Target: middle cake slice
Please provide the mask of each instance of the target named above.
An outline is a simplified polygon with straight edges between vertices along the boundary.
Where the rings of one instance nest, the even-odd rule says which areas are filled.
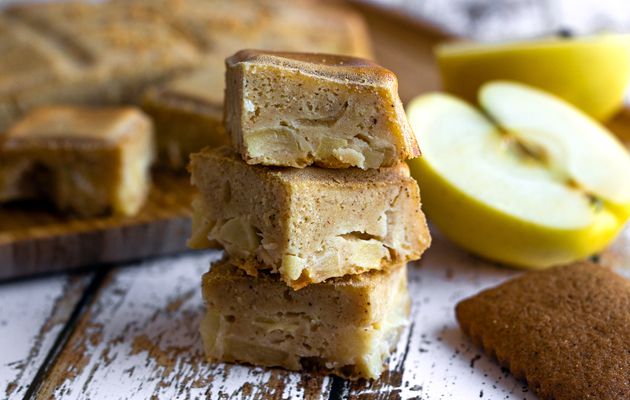
[[[193,233],[188,245],[195,248],[205,248],[217,243],[250,274],[255,275],[259,267],[278,272],[286,283],[295,289],[331,278],[373,270],[385,269],[394,264],[418,259],[430,243],[430,236],[420,205],[419,189],[404,162],[392,167],[364,171],[357,169],[333,170],[313,167],[304,169],[286,168],[273,168],[248,165],[230,148],[224,147],[213,150],[206,149],[191,156],[190,168],[193,182],[199,189],[199,196],[193,204]]]

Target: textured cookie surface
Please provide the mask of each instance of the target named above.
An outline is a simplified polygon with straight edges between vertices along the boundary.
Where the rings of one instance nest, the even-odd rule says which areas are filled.
[[[590,263],[580,263],[540,272],[532,272],[460,302],[456,309],[457,318],[463,331],[490,354],[496,356],[500,363],[507,366],[516,377],[526,380],[531,388],[543,399],[567,400],[586,399],[630,399],[630,282],[612,271]]]

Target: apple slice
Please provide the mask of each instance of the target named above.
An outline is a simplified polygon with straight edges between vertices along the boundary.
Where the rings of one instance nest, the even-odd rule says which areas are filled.
[[[548,91],[568,101],[590,115],[600,120],[605,120],[619,110],[622,104],[626,88],[630,79],[630,36],[626,34],[600,34],[573,38],[550,37],[533,40],[502,43],[489,43],[457,42],[444,44],[437,47],[435,52],[441,75],[444,89],[448,92],[463,97],[466,101],[476,102],[478,89],[487,81],[501,79],[519,81]]]
[[[453,96],[438,93],[421,96],[413,100],[408,107],[408,116],[422,148],[423,157],[409,161],[412,173],[420,183],[425,211],[437,227],[450,239],[472,252],[509,265],[535,269],[566,263],[589,256],[605,247],[618,233],[630,215],[630,156],[614,137],[597,123],[569,104],[547,93],[521,84],[506,82],[492,82],[483,86],[480,92],[480,102],[488,116]]]

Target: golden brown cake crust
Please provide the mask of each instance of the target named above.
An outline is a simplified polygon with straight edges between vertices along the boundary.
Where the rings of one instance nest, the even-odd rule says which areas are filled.
[[[159,154],[158,161],[160,166],[175,170],[184,170],[189,160],[189,155],[207,146],[214,147],[229,144],[229,138],[225,131],[223,124],[223,108],[224,76],[222,72],[224,68],[224,58],[213,57],[208,62],[208,66],[176,79],[161,86],[152,88],[145,93],[142,105],[143,109],[154,121],[157,145]]]
[[[317,75],[324,73],[347,79],[352,83],[373,84],[397,84],[396,75],[391,71],[370,60],[351,56],[316,53],[304,53],[246,49],[238,52],[226,59],[226,66],[232,67],[239,63],[247,62],[260,64],[271,65],[300,69],[302,72]]]
[[[340,290],[343,289],[368,291],[380,285],[389,278],[391,271],[400,268],[402,264],[396,264],[391,267],[389,271],[375,270],[360,274],[352,274],[339,277],[331,278],[325,281],[326,285],[331,285]],[[246,272],[246,268],[241,268],[241,261],[233,260],[228,258],[225,258],[212,265],[212,270],[218,273],[217,275],[209,273],[204,274],[204,284],[211,284],[210,281],[220,275],[222,280],[226,278],[237,280],[242,280],[251,281],[252,275]],[[256,277],[257,282],[268,284],[277,284],[278,280],[277,275],[270,273],[262,265],[254,268],[257,270]],[[249,260],[246,262],[257,262]]]
[[[146,123],[146,116],[135,107],[115,107],[99,108],[67,106],[48,106],[38,108],[29,113],[27,117],[19,121],[10,128],[4,138],[5,146],[10,146],[19,142],[40,140],[49,144],[56,142],[71,141],[76,144],[81,143],[101,144],[101,146],[114,145],[124,139],[127,134],[134,133],[136,125],[140,123]]]
[[[556,268],[541,272],[532,272],[460,302],[455,311],[462,330],[502,364],[508,367],[516,377],[526,380],[531,388],[543,399],[556,400],[593,399],[621,400],[630,399],[630,281],[601,266],[585,262]]]
[[[316,183],[327,186],[350,185],[363,186],[369,183],[398,182],[402,178],[410,178],[409,168],[406,163],[400,163],[392,167],[386,167],[375,170],[358,171],[357,169],[331,169],[315,167],[301,169],[286,167],[268,167],[253,165],[247,167],[261,176],[265,181],[269,177],[275,180],[283,182],[302,181],[306,186],[310,183]],[[194,154],[192,158],[200,161],[204,159],[213,159],[225,164],[231,163],[242,165],[241,157],[229,146],[222,146],[216,149],[206,148]]]

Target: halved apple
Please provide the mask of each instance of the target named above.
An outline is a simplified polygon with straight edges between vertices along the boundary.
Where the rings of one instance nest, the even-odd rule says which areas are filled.
[[[616,138],[595,121],[561,99],[537,89],[513,82],[494,81],[486,84],[480,89],[479,100],[484,112],[450,95],[437,93],[420,96],[410,103],[407,112],[424,156],[410,161],[413,176],[418,180],[422,193],[424,210],[436,226],[450,239],[473,253],[510,265],[534,269],[544,268],[581,259],[599,251],[615,238],[630,216],[630,156]]]
[[[478,90],[483,83],[492,80],[513,80],[532,85],[552,93],[568,101],[588,114],[599,120],[605,120],[613,114],[621,107],[630,76],[630,36],[623,34],[600,34],[575,38],[565,38],[555,37],[526,41],[503,43],[449,43],[437,47],[435,51],[445,91],[460,96],[466,100],[475,103]]]

